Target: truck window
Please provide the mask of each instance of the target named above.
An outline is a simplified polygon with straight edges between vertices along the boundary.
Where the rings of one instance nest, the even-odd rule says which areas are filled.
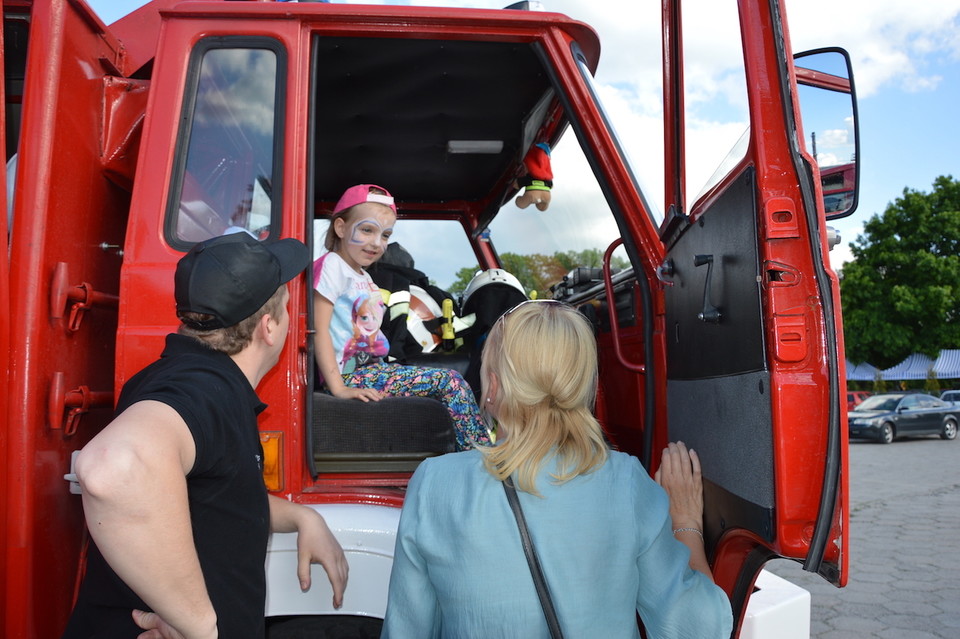
[[[173,245],[182,248],[210,237],[235,232],[246,232],[262,240],[278,233],[280,181],[273,178],[280,175],[278,146],[282,138],[279,97],[282,87],[283,51],[275,41],[266,39],[211,38],[200,42],[191,57],[179,139],[167,216],[168,238]]]
[[[706,11],[704,6],[682,5],[682,21],[688,33],[704,34],[704,38],[684,41],[685,76],[689,78],[704,73],[703,69],[714,67],[722,69],[718,82],[706,84],[687,81],[684,88],[685,152],[686,170],[686,213],[692,212],[699,200],[725,179],[744,158],[747,150],[749,122],[746,81],[742,47],[739,41],[723,39],[723,46],[718,46],[716,38],[721,38],[720,34],[735,32],[739,21],[737,3],[728,1],[711,3]]]

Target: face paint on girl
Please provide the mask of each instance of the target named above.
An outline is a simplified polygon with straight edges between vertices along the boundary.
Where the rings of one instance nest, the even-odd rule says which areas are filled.
[[[355,207],[350,216],[358,221],[349,223],[342,236],[341,248],[338,252],[351,267],[356,269],[366,268],[381,257],[392,234],[396,216],[388,206],[372,203],[365,203]]]

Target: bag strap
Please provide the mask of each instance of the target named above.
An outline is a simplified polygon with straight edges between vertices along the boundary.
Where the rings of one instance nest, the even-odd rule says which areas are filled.
[[[511,477],[507,477],[502,483],[509,503],[517,522],[523,548],[528,564],[547,623],[552,639],[562,639],[563,636],[553,603],[531,538],[528,531],[516,490]]]

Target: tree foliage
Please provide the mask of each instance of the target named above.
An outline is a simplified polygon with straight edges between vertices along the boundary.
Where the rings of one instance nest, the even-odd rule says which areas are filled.
[[[518,278],[527,293],[535,290],[543,297],[552,285],[562,280],[565,275],[578,266],[591,267],[598,267],[602,265],[603,253],[598,249],[587,249],[580,251],[557,252],[549,256],[541,254],[520,255],[513,253],[503,253],[499,255],[503,268]],[[476,265],[459,269],[456,274],[457,278],[450,288],[451,292],[462,292],[479,270],[480,266]],[[610,264],[614,268],[625,268],[629,264],[623,259],[615,256]]]
[[[960,182],[948,175],[936,178],[930,194],[904,188],[903,196],[888,205],[883,214],[871,217],[864,226],[864,232],[850,245],[854,260],[844,265],[841,282],[847,357],[856,362],[868,362],[882,368],[893,366],[915,351],[933,358],[944,348],[960,348]]]

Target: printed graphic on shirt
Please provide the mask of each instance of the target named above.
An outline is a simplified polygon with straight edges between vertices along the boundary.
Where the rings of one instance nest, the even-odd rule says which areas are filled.
[[[353,330],[353,335],[346,343],[340,364],[342,368],[352,357],[355,364],[354,368],[368,363],[374,359],[385,356],[388,351],[388,343],[380,328],[385,308],[382,296],[378,293],[372,294],[364,292],[354,300],[351,314]]]
[[[315,262],[314,272],[316,292],[332,302],[334,307],[330,325],[331,341],[342,373],[352,373],[357,367],[377,361],[386,356],[389,350],[389,343],[380,328],[386,308],[381,291],[366,272],[358,273],[348,266],[340,256],[334,253],[327,253]]]

